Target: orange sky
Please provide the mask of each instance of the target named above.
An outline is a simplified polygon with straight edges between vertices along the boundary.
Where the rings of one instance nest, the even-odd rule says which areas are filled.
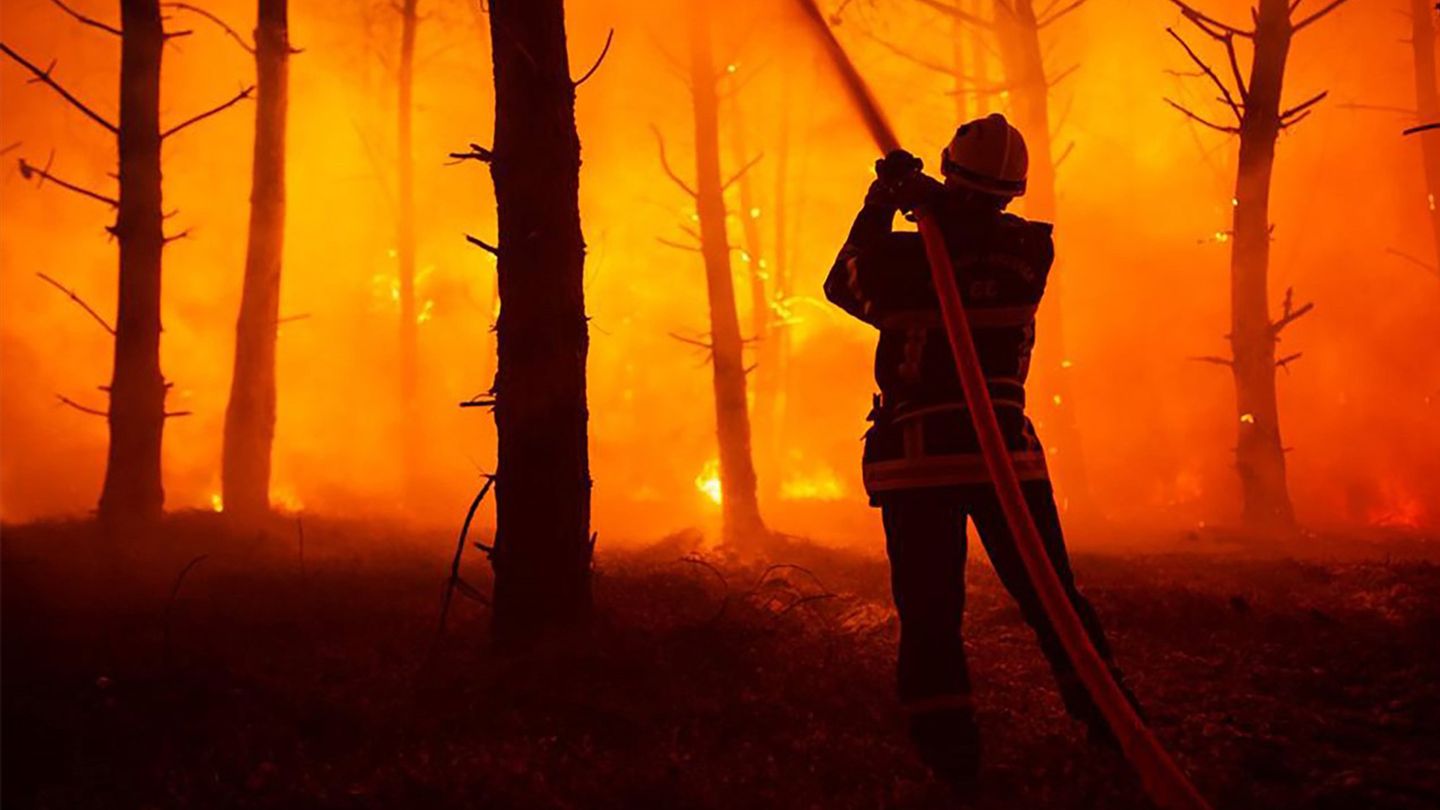
[[[416,119],[425,424],[398,425],[393,242],[393,69],[400,29],[389,2],[295,3],[292,65],[288,227],[281,314],[309,316],[281,327],[275,498],[294,508],[455,522],[494,452],[489,414],[454,406],[490,385],[494,261],[461,235],[494,236],[493,196],[483,166],[444,166],[447,151],[489,141],[493,117],[486,18],[465,1],[421,0]],[[1228,224],[1235,142],[1196,128],[1160,100],[1169,94],[1218,117],[1225,111],[1200,80],[1166,74],[1189,66],[1163,28],[1184,22],[1162,1],[1095,0],[1046,31],[1052,71],[1080,65],[1053,93],[1057,150],[1075,144],[1060,170],[1057,232],[1074,397],[1098,504],[1121,523],[1172,528],[1234,521],[1239,503],[1231,462],[1235,414],[1227,372],[1186,358],[1224,352],[1228,299]],[[1288,286],[1317,309],[1287,332],[1281,349],[1305,355],[1278,383],[1296,510],[1308,524],[1440,524],[1439,279],[1387,250],[1431,260],[1417,138],[1401,138],[1405,116],[1346,105],[1414,106],[1407,23],[1388,0],[1354,0],[1295,41],[1286,92],[1295,103],[1326,88],[1330,98],[1280,142],[1272,204],[1274,306]],[[692,206],[659,170],[650,125],[660,127],[678,171],[691,172],[689,97],[664,55],[685,56],[674,2],[571,3],[569,33],[575,74],[587,68],[613,26],[613,52],[578,97],[589,308],[593,317],[590,367],[595,524],[603,539],[645,539],[691,526],[711,527],[719,511],[695,483],[715,454],[708,370],[695,349],[667,336],[704,331],[705,287],[699,256],[659,245],[656,236],[680,241]],[[860,491],[858,457],[869,397],[872,332],[824,304],[818,289],[869,181],[872,148],[784,2],[728,3],[716,56],[736,66],[750,149],[765,155],[752,173],[766,245],[773,246],[782,98],[791,97],[788,208],[795,299],[786,303],[793,343],[783,448],[761,466],[770,521],[782,530],[838,540],[874,536],[877,524]],[[116,256],[104,207],[51,187],[35,189],[9,168],[0,177],[0,509],[6,522],[86,512],[98,497],[106,436],[103,420],[57,405],[56,393],[103,408],[110,337],[34,273],[44,271],[76,289],[103,314],[114,313]],[[174,383],[171,406],[195,413],[166,424],[165,473],[169,508],[208,508],[218,487],[219,448],[244,253],[253,108],[245,104],[167,141],[165,195],[172,228],[193,233],[165,250],[163,370]],[[907,143],[930,163],[956,123],[948,79],[890,55],[861,28],[938,60],[949,59],[948,23],[892,0],[855,0],[839,32]],[[40,164],[77,183],[107,189],[115,151],[107,135],[7,61],[0,68],[0,148]],[[118,44],[39,0],[5,0],[0,15],[4,41],[39,64],[58,58],[55,76],[105,115],[114,116]],[[162,115],[173,122],[221,101],[253,81],[250,57],[201,20],[174,19],[196,33],[167,47]],[[407,439],[423,445],[425,492],[405,504],[397,448]],[[230,0],[206,4],[244,31],[253,23],[253,5]],[[1235,23],[1249,18],[1244,5],[1230,0],[1205,7]],[[116,3],[74,0],[77,9],[113,21]],[[736,260],[742,323],[749,323],[744,264]],[[1046,368],[1037,368],[1032,401],[1045,398]],[[739,166],[723,131],[728,171]]]

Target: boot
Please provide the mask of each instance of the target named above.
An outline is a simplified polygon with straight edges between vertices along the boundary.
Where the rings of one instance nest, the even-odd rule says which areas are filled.
[[[981,744],[978,726],[971,711],[962,709],[941,709],[912,715],[909,722],[909,734],[920,758],[938,779],[962,794],[972,793],[977,783],[981,754]]]

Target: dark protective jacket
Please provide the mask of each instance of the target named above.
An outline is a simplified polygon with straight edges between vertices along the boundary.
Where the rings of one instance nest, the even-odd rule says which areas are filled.
[[[888,207],[866,206],[860,212],[823,288],[829,301],[881,331],[875,359],[875,377],[880,390],[869,418],[874,423],[865,436],[864,484],[873,502],[886,492],[985,483],[989,481],[959,383],[919,233],[892,232],[893,213]],[[959,287],[998,420],[1022,481],[1048,478],[1042,446],[1025,414],[1025,384],[1035,337],[1035,316],[1053,259],[1052,225],[985,208],[946,194],[934,207],[953,262]]]

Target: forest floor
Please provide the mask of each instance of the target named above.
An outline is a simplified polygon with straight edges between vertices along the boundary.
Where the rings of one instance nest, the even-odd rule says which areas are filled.
[[[297,523],[264,535],[229,536],[214,515],[172,517],[141,560],[81,523],[5,527],[3,538],[3,804],[7,808],[606,808],[1144,808],[1136,781],[1116,755],[1090,748],[1064,712],[1027,628],[980,554],[970,563],[967,635],[987,749],[981,794],[963,805],[929,777],[906,746],[890,680],[896,632],[883,559],[796,543],[774,556],[783,568],[684,560],[696,538],[681,535],[642,550],[603,552],[597,561],[597,620],[584,634],[519,657],[496,654],[485,645],[486,607],[459,598],[444,636],[434,645],[440,594],[454,540],[311,518],[304,523],[304,558]],[[1440,803],[1440,570],[1422,537],[1406,561],[1363,552],[1300,560],[1202,549],[1163,554],[1077,553],[1076,576],[1107,624],[1114,647],[1159,736],[1216,808],[1430,808]],[[474,552],[465,567],[476,589],[488,590],[483,560]]]

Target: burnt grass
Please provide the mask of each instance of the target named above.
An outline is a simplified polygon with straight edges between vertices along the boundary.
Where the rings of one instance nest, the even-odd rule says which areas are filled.
[[[586,631],[519,655],[497,653],[486,642],[487,607],[458,595],[445,636],[435,641],[439,599],[454,540],[348,523],[307,519],[304,570],[293,520],[237,537],[210,515],[172,517],[154,538],[105,538],[84,523],[5,527],[3,535],[3,803],[6,808],[1118,808],[1147,807],[1134,776],[1116,755],[1092,747],[1064,713],[1028,630],[982,558],[971,559],[966,630],[986,747],[981,793],[963,801],[929,778],[907,747],[890,682],[896,626],[883,560],[796,542],[774,555],[780,568],[685,558],[696,539],[682,535],[641,550],[601,552],[596,565],[597,618]],[[1440,569],[1425,560],[1262,558],[1197,550],[1165,554],[1076,554],[1077,577],[1106,622],[1119,658],[1162,740],[1216,808],[1427,808],[1440,803]],[[464,570],[476,589],[487,592],[486,565],[473,550]]]

